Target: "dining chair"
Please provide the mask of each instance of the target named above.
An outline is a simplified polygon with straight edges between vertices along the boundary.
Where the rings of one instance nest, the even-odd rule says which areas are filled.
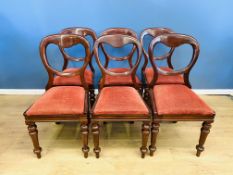
[[[148,108],[142,98],[139,92],[140,87],[136,80],[136,72],[140,62],[141,58],[141,46],[139,42],[133,37],[127,35],[116,34],[112,35],[105,35],[98,38],[95,43],[94,48],[94,52],[97,63],[102,73],[102,81],[100,82],[99,93],[91,111],[92,129],[93,136],[94,142],[94,151],[96,155],[96,158],[99,158],[100,151],[99,140],[99,122],[121,122],[138,121],[143,122],[142,127],[142,145],[140,149],[141,151],[141,157],[144,158],[147,151],[147,143],[149,135],[150,129],[150,113]],[[129,44],[134,45],[135,49],[133,54],[136,53],[135,63],[124,72],[114,72],[106,68],[104,64],[101,61],[99,50],[103,50],[104,44],[110,45],[116,49],[124,46]],[[119,77],[130,76],[133,82],[133,86],[128,85],[124,85],[105,86],[106,76],[117,76]],[[112,59],[121,61],[131,59],[130,57],[126,57],[118,58],[115,57]]]
[[[204,144],[211,127],[211,123],[213,123],[214,119],[215,113],[195,92],[191,90],[189,80],[189,76],[190,72],[197,60],[199,55],[199,45],[197,41],[192,37],[187,35],[181,34],[172,33],[160,35],[153,39],[149,47],[149,59],[153,69],[154,73],[152,81],[150,83],[150,97],[152,106],[153,120],[151,126],[151,137],[150,154],[152,157],[156,149],[156,140],[159,130],[160,122],[169,121],[203,121],[199,142],[196,147],[197,151],[196,155],[200,156],[201,152],[204,151]],[[191,60],[187,66],[179,70],[174,70],[168,71],[160,68],[156,65],[156,61],[160,58],[155,57],[153,53],[157,51],[155,50],[157,44],[163,44],[168,47],[172,48],[174,50],[178,47],[184,45],[190,45],[193,51]],[[174,83],[166,84],[157,84],[159,74],[166,76],[174,76],[183,74],[184,78],[185,84],[178,84]]]
[[[40,97],[24,112],[25,120],[26,125],[28,125],[28,130],[32,140],[34,148],[34,152],[39,159],[41,156],[41,148],[39,144],[38,136],[38,132],[36,122],[53,122],[62,121],[67,122],[73,121],[77,122],[77,121],[81,122],[81,129],[83,146],[82,149],[85,158],[88,157],[89,147],[88,148],[89,116],[89,100],[88,96],[89,88],[84,77],[85,71],[91,59],[91,54],[88,41],[84,38],[80,36],[72,34],[58,34],[45,37],[41,42],[40,47],[40,55],[43,62],[50,76],[54,75],[64,77],[75,77],[80,76],[81,85],[71,86],[62,86],[64,85],[50,87],[44,94]],[[47,57],[47,48],[50,44],[54,44],[58,46],[58,48],[62,49],[71,47],[75,45],[80,44],[85,48],[85,58],[79,58],[82,59],[84,63],[82,67],[74,71],[66,72],[57,70],[50,66]]]
[[[61,86],[78,85],[76,86],[82,85],[81,81],[80,76],[69,77],[57,76],[51,74],[53,73],[48,73],[50,74],[46,90],[47,89],[53,86]],[[86,38],[88,41],[91,49],[91,45],[93,46],[95,41],[97,38],[96,34],[93,30],[89,28],[79,27],[69,27],[71,28],[66,28],[61,31],[60,34],[75,34]],[[93,55],[93,50],[91,50],[91,61],[89,63],[89,68],[91,69],[86,69],[84,75],[86,81],[89,87],[90,95],[90,103],[93,104],[95,100],[94,86],[94,82],[95,70],[92,63]],[[78,69],[80,69],[77,67],[72,67],[68,68],[69,61],[76,62],[81,62],[82,60],[75,58],[67,53],[64,49],[60,48],[60,50],[62,54],[64,60],[62,68],[63,72],[74,72]],[[90,37],[92,41],[88,40],[86,37]]]
[[[129,68],[120,67],[114,68],[108,68],[110,60],[120,61],[127,60],[129,66],[131,69],[133,65],[132,60],[133,54],[135,51],[136,47],[134,45],[132,48],[128,54],[129,55],[127,55],[123,57],[117,58],[108,54],[108,53],[102,43],[100,46],[102,48],[104,56],[105,56],[105,62],[104,67],[110,71],[120,73],[128,71]],[[123,86],[128,85],[133,86],[133,82],[130,76],[123,76],[125,77],[119,76],[112,76],[106,75],[105,80],[105,86],[114,86],[112,85]],[[118,34],[130,36],[136,39],[137,39],[137,35],[136,32],[131,29],[127,28],[110,28],[103,31],[100,36],[111,35],[118,35]],[[136,80],[138,84],[141,84],[141,82],[137,75],[136,76]],[[102,80],[101,78],[100,83]]]

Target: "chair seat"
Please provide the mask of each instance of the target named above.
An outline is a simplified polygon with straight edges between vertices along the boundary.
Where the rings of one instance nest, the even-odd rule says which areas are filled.
[[[114,76],[106,75],[105,80],[105,85],[133,85],[133,82],[131,76]],[[113,72],[120,73],[125,72],[129,70],[128,68],[110,68],[112,69],[108,69]],[[142,84],[141,83],[138,77],[136,75],[136,81],[138,84]]]
[[[40,116],[47,115],[62,115],[66,114],[69,115],[84,114],[85,91],[83,87],[75,86],[58,86],[49,89],[30,107],[26,113],[27,116],[42,115]]]
[[[57,76],[54,78],[53,85],[57,86],[61,85],[59,86],[66,85],[82,85],[81,80],[79,75],[71,77],[67,77]],[[93,74],[91,70],[88,70],[86,69],[84,74],[85,80],[88,85],[93,85]],[[68,68],[63,71],[65,72],[73,72],[77,70],[79,68]]]
[[[171,76],[163,75],[159,74],[157,79],[156,84],[184,84],[184,80],[182,76],[181,75],[177,75]],[[147,83],[150,83],[151,82],[154,75],[154,73],[153,68],[147,68],[146,67],[145,72]],[[167,67],[161,67],[162,70],[168,71],[168,72],[172,70],[171,68]]]
[[[116,86],[112,87],[106,87],[102,89],[100,93],[95,106],[94,107],[93,113],[94,115],[105,114],[141,114],[143,118],[144,117],[146,117],[142,115],[146,115],[150,113],[149,112],[148,109],[140,95],[136,89],[132,87],[120,86]]]
[[[212,116],[214,115],[214,111],[197,95],[190,89],[184,85],[178,85],[172,84],[174,85],[158,85],[154,86],[153,90],[155,105],[155,109],[157,109],[157,114],[160,115],[197,115]]]

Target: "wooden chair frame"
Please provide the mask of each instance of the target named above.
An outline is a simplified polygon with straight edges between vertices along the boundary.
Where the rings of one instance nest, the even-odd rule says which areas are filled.
[[[105,78],[106,74],[113,76],[127,76],[131,75],[134,86],[138,91],[140,87],[137,83],[135,77],[137,68],[138,68],[141,58],[141,46],[139,42],[133,37],[132,37],[125,35],[117,34],[113,34],[115,35],[106,35],[101,37],[96,40],[94,48],[94,52],[98,66],[99,66],[102,73],[103,78],[101,79],[104,80],[100,82],[100,92],[101,94],[101,89],[105,87]],[[133,44],[135,47],[135,51],[137,51],[137,58],[136,62],[128,71],[121,73],[112,72],[107,69],[100,61],[98,50],[100,46],[101,48],[103,43],[105,43],[109,44],[114,47],[117,48],[121,47],[127,44]],[[144,158],[147,151],[147,141],[149,136],[149,132],[150,114],[146,115],[144,115],[148,118],[142,117],[142,115],[134,114],[129,115],[123,114],[104,114],[98,115],[94,114],[94,110],[97,102],[98,102],[99,94],[95,103],[93,107],[91,112],[92,118],[92,130],[94,142],[94,151],[96,155],[97,158],[99,158],[100,149],[99,144],[99,122],[107,122],[111,121],[117,122],[122,121],[120,122],[133,121],[139,121],[143,122],[142,127],[142,145],[140,149],[142,158]]]
[[[38,122],[53,122],[62,121],[66,122],[69,121],[81,122],[81,130],[82,136],[83,146],[82,150],[85,158],[88,157],[89,148],[88,145],[88,136],[89,128],[88,126],[90,121],[89,116],[89,107],[90,109],[88,94],[89,88],[85,80],[84,76],[84,72],[90,61],[91,57],[90,49],[89,48],[89,44],[86,39],[80,36],[69,34],[59,34],[55,35],[46,36],[42,41],[40,45],[40,52],[41,58],[50,77],[54,75],[69,77],[80,75],[82,84],[85,90],[84,113],[80,115],[75,115],[71,114],[63,115],[36,115],[30,116],[26,114],[29,108],[24,112],[25,122],[28,127],[29,134],[32,140],[34,148],[34,152],[39,159],[41,156],[41,152],[42,150],[39,144],[37,127],[35,123]],[[85,49],[86,57],[83,59],[84,63],[81,68],[74,72],[63,72],[53,69],[49,64],[47,60],[46,49],[49,44],[54,44],[59,46],[59,48],[67,48],[77,44],[82,44]]]
[[[171,33],[172,34],[167,34],[161,35],[152,40],[149,49],[149,59],[151,63],[154,70],[154,76],[152,81],[149,86],[150,88],[150,97],[153,116],[153,120],[151,126],[151,144],[149,148],[150,150],[150,154],[152,157],[156,149],[156,140],[159,130],[160,122],[167,121],[203,121],[199,142],[199,143],[196,147],[197,151],[196,156],[200,156],[201,152],[204,151],[204,144],[208,134],[210,133],[211,124],[214,120],[215,114],[211,115],[159,115],[155,106],[155,100],[152,88],[156,83],[157,78],[159,73],[165,75],[175,75],[184,74],[186,86],[190,88],[191,87],[188,79],[190,71],[196,62],[198,58],[200,50],[198,42],[192,37],[187,35]],[[159,42],[165,45],[174,49],[184,44],[188,44],[192,46],[193,50],[192,58],[190,62],[186,67],[182,69],[177,71],[167,72],[158,68],[154,61],[159,59],[153,56],[153,52],[155,47]]]

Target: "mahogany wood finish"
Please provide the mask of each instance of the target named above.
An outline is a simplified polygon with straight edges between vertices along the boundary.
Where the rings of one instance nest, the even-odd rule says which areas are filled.
[[[69,27],[71,28],[66,28],[61,31],[61,34],[76,34],[85,37],[89,36],[91,37],[93,42],[92,42],[92,46],[94,46],[94,42],[96,41],[97,37],[96,32],[89,28],[77,27]],[[66,53],[64,50],[65,49],[61,49],[62,54],[64,58],[63,70],[65,70],[67,68],[69,59],[70,60],[73,61],[78,61],[77,58],[74,58],[67,54]],[[90,97],[90,101],[91,105],[93,105],[95,100],[94,85],[94,83],[89,85]],[[91,61],[89,62],[89,66],[92,72],[94,79],[95,71],[94,67],[92,63],[93,55],[94,53],[92,49],[91,54]],[[91,81],[94,82],[94,80]],[[89,43],[90,44],[91,46],[91,43]]]
[[[93,125],[92,123],[92,130],[94,142],[94,151],[98,159],[100,153],[99,140],[99,122],[106,122],[110,121],[117,122],[122,121],[124,122],[139,121],[143,122],[142,129],[142,145],[140,149],[141,151],[141,157],[144,158],[147,151],[147,142],[149,135],[149,129],[150,113],[148,108],[146,107],[148,111],[148,114],[121,114],[123,113],[115,114],[108,114],[106,111],[106,114],[96,114],[95,109],[102,91],[106,88],[116,88],[113,86],[105,87],[105,79],[106,75],[115,76],[131,76],[133,84],[133,87],[139,91],[140,87],[136,81],[136,71],[139,65],[141,58],[141,46],[139,42],[133,37],[127,35],[117,34],[112,35],[106,35],[102,36],[96,40],[94,48],[94,52],[97,63],[102,73],[102,80],[100,83],[100,92],[93,107],[91,111]],[[134,50],[137,51],[137,58],[134,65],[124,72],[120,73],[113,72],[103,65],[99,57],[99,48],[101,48],[104,43],[110,45],[115,48],[121,47],[127,44],[133,44],[135,48]],[[141,97],[140,100],[146,105]],[[140,95],[139,92],[136,93]]]
[[[192,37],[187,35],[171,33],[169,34],[164,34],[159,36],[152,40],[149,49],[149,59],[151,63],[154,70],[154,74],[153,81],[148,85],[151,89],[154,85],[157,86],[156,81],[159,73],[165,75],[173,75],[184,74],[185,81],[187,87],[191,87],[188,79],[190,71],[196,62],[198,58],[199,52],[199,45],[197,41]],[[204,151],[204,144],[208,134],[210,133],[211,124],[214,120],[215,113],[214,110],[211,114],[205,115],[207,114],[173,114],[159,115],[157,111],[156,101],[159,100],[155,98],[152,88],[149,92],[150,93],[150,97],[152,110],[153,114],[153,118],[151,130],[151,144],[149,148],[150,150],[150,154],[152,157],[156,149],[156,140],[159,130],[159,123],[166,121],[203,121],[199,143],[196,147],[197,151],[196,156],[200,156],[201,152]],[[169,47],[174,49],[184,44],[188,44],[192,46],[193,52],[192,58],[190,62],[186,67],[182,69],[177,71],[167,72],[161,69],[156,65],[155,60],[158,60],[158,58],[154,57],[153,52],[155,47],[159,42]],[[160,85],[163,86],[170,86],[168,85]],[[163,94],[166,95],[168,94]]]
[[[52,35],[45,37],[42,41],[40,45],[40,52],[41,58],[48,72],[50,77],[54,75],[69,77],[80,75],[81,79],[82,86],[85,90],[85,100],[83,101],[84,105],[84,110],[82,114],[78,115],[70,114],[66,114],[62,115],[55,112],[51,115],[28,115],[27,112],[31,107],[30,107],[24,112],[25,122],[28,127],[29,135],[31,136],[34,148],[34,152],[39,159],[41,156],[41,147],[39,146],[37,126],[36,126],[35,122],[55,122],[62,121],[66,122],[69,121],[77,122],[77,121],[81,122],[81,129],[83,144],[82,150],[85,158],[88,157],[88,150],[89,152],[88,142],[89,108],[90,108],[88,95],[89,89],[84,77],[84,72],[89,63],[91,58],[91,54],[88,41],[84,38],[80,36],[72,34],[58,34],[56,35]],[[46,54],[46,49],[49,44],[55,44],[62,48],[67,48],[77,44],[81,44],[84,46],[86,55],[83,59],[84,63],[82,67],[73,72],[63,72],[56,70],[49,65]],[[46,90],[45,94],[48,92]],[[54,87],[49,87],[52,88]]]

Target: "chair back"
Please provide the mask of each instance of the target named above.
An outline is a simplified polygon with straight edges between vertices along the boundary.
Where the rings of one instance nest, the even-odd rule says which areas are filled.
[[[189,74],[191,70],[195,64],[198,58],[200,50],[199,45],[195,38],[192,37],[187,35],[174,33],[169,33],[171,34],[167,34],[161,35],[153,39],[150,44],[149,49],[149,59],[153,68],[154,72],[154,74],[153,78],[151,82],[149,82],[150,86],[151,87],[155,85],[158,77],[158,73],[164,75],[170,76],[183,74],[185,85],[191,88],[191,85],[189,79]],[[192,53],[192,57],[189,63],[183,68],[179,70],[166,71],[161,69],[156,65],[155,61],[158,60],[167,59],[165,58],[159,58],[154,56],[154,52],[155,46],[160,43],[161,43],[168,47],[173,48],[174,51],[177,47],[178,47],[185,44],[191,45],[193,51]]]
[[[94,42],[96,41],[97,37],[96,32],[89,28],[79,27],[69,27],[71,28],[66,28],[61,31],[61,34],[74,34],[79,35],[85,38],[88,36],[90,36],[92,39],[92,43],[89,42],[89,46],[90,45],[92,44],[94,47]],[[78,61],[77,59],[67,54],[66,54],[62,49],[61,52],[63,56],[64,59],[63,70],[67,68],[68,64],[68,62],[69,60],[74,61]],[[94,66],[92,64],[92,59],[89,63],[90,68],[93,73],[95,72]],[[93,49],[91,52],[91,60],[93,57]]]
[[[148,51],[149,47],[148,46],[145,50],[144,43],[145,37],[149,35],[149,36],[153,37],[153,39],[160,35],[164,34],[173,33],[173,31],[171,29],[167,28],[147,28],[142,31],[140,35],[140,42],[142,46],[142,49],[144,58],[144,62],[142,68],[142,72],[143,74],[147,66],[149,58]],[[164,55],[158,57],[160,60],[164,58],[167,58],[167,63],[169,67],[173,69],[173,67],[171,61],[171,57],[174,51],[172,47],[169,52],[168,52]]]
[[[136,32],[131,29],[127,28],[110,28],[105,30],[101,33],[100,37],[101,36],[110,35],[120,34],[130,36],[136,39],[137,39],[137,35]],[[132,58],[136,48],[134,47],[136,46],[133,46],[129,54],[126,57],[128,58],[123,58],[124,60],[128,60],[130,67],[134,66],[133,65],[132,60]],[[101,44],[101,47],[105,56],[105,58],[106,58],[104,67],[107,68],[108,68],[109,61],[111,60],[110,55],[108,55],[108,54],[104,47]]]
[[[100,88],[103,88],[105,83],[105,77],[106,75],[115,76],[131,76],[133,83],[135,88],[139,89],[139,85],[137,83],[135,78],[137,69],[139,65],[141,58],[141,56],[142,52],[140,43],[133,37],[126,35],[119,34],[116,34],[112,35],[105,35],[98,38],[95,43],[94,48],[94,52],[96,59],[98,65],[102,73],[103,78],[102,79],[100,83]],[[113,72],[108,69],[104,64],[103,65],[100,58],[99,49],[100,49],[104,48],[104,44],[106,44],[110,45],[115,48],[119,48],[129,44],[132,44],[135,48],[133,54],[136,52],[137,53],[135,63],[131,65],[129,69],[126,70],[128,71],[122,72]],[[132,57],[130,58],[127,56],[121,57],[117,57],[109,56],[108,60],[109,59],[119,61],[123,61],[125,60],[132,59]]]
[[[87,40],[81,36],[76,35],[72,34],[57,34],[53,35],[50,35],[41,40],[40,47],[40,55],[43,63],[48,73],[49,77],[48,83],[46,89],[52,87],[53,83],[54,75],[58,76],[69,77],[75,76],[79,75],[83,86],[86,89],[88,89],[88,86],[85,80],[84,75],[85,70],[89,63],[91,58],[91,56],[89,44]],[[82,44],[85,49],[85,57],[83,58],[73,58],[77,61],[82,61],[84,62],[82,66],[83,67],[81,67],[75,71],[69,72],[65,72],[54,69],[49,63],[47,55],[47,48],[49,44],[53,44],[57,45],[60,51],[65,53],[65,48],[68,48],[78,44]]]

